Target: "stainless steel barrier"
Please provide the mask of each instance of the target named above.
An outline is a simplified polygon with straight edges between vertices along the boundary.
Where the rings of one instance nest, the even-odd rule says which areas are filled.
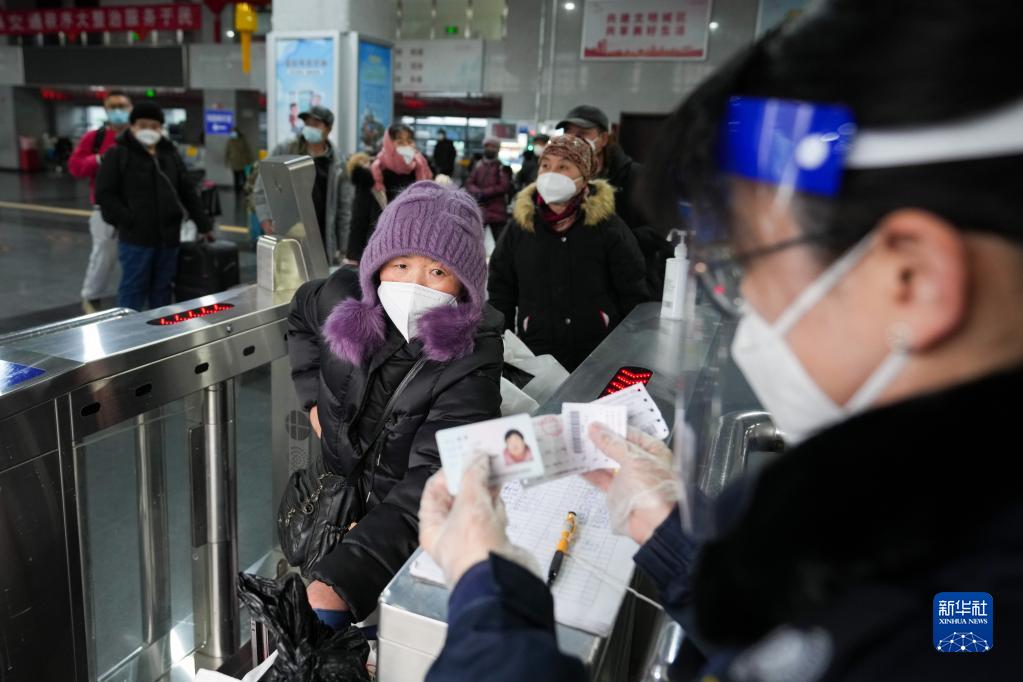
[[[27,329],[7,333],[0,336],[0,346],[10,345],[20,341],[50,334],[107,320],[116,319],[137,312],[129,308],[114,308],[80,316],[66,320],[50,323]]]
[[[288,370],[285,321],[294,288],[309,277],[328,274],[311,201],[312,161],[292,158],[263,161],[263,173],[274,182],[269,205],[285,236],[260,241],[260,283],[142,313],[120,309],[0,337],[0,594],[0,676],[7,682],[46,680],[145,680],[190,678],[198,667],[214,667],[238,650],[242,632],[249,630],[235,592],[238,568],[274,575],[277,564],[273,503],[293,462],[307,461],[311,447],[309,420],[299,408]],[[237,481],[252,468],[266,473],[250,480],[251,489],[238,491]],[[245,505],[245,533],[240,532],[239,509]]]

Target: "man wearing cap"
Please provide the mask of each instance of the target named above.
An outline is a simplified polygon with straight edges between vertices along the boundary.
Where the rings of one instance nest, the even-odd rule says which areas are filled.
[[[160,307],[171,303],[172,287],[176,271],[182,221],[187,217],[195,222],[200,233],[207,239],[212,237],[212,223],[203,209],[195,184],[188,176],[185,165],[176,148],[163,134],[164,113],[153,101],[145,100],[135,105],[130,114],[130,127],[119,135],[115,145],[103,155],[95,185],[95,198],[104,221],[118,229],[118,258],[123,272],[118,292],[118,305],[138,310]]]
[[[288,155],[307,155],[313,158],[316,172],[312,193],[312,198],[322,242],[329,262],[343,257],[347,246],[350,217],[349,184],[346,179],[343,161],[328,139],[334,122],[334,114],[326,107],[315,105],[298,115],[304,124],[296,137],[280,144],[272,151],[271,156]],[[255,211],[265,233],[273,233],[275,229],[266,196],[265,188],[261,177],[256,180],[252,197]]]
[[[515,177],[516,189],[520,190],[536,181],[538,173],[539,160],[543,153],[544,149],[551,139],[547,134],[537,134],[533,139],[532,148],[526,150],[523,154],[523,160],[520,171]]]
[[[608,117],[601,109],[590,105],[579,105],[570,110],[565,118],[556,125],[567,134],[575,135],[589,141],[596,155],[597,172],[595,177],[607,180],[615,189],[615,202],[616,212],[635,234],[647,263],[647,284],[653,300],[660,300],[663,288],[663,281],[666,259],[672,256],[672,247],[648,223],[640,208],[634,202],[643,166],[627,155],[620,145],[610,142]]]
[[[483,212],[484,222],[490,229],[495,242],[499,237],[507,221],[507,195],[511,187],[510,179],[504,168],[504,165],[498,157],[500,142],[497,138],[489,137],[484,142],[483,158],[475,165],[466,182],[465,188],[479,203]]]

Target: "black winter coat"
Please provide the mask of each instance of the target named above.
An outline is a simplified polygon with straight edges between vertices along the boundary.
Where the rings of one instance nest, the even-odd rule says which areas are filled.
[[[615,205],[617,214],[622,218],[635,235],[646,262],[647,276],[646,280],[650,295],[650,300],[662,300],[666,260],[673,256],[673,248],[659,232],[650,225],[648,220],[637,204],[637,196],[644,167],[627,155],[620,145],[612,144],[605,148],[604,153],[605,166],[599,177],[606,179],[615,189]]]
[[[347,258],[356,261],[360,260],[381,212],[379,205],[372,192],[374,182],[371,171],[367,168],[357,165],[349,164],[349,177],[354,189],[348,246],[344,251]]]
[[[179,244],[181,224],[186,212],[203,234],[212,230],[212,224],[202,207],[196,186],[188,176],[184,163],[173,144],[164,137],[156,146],[156,155],[151,155],[128,129],[118,136],[116,145],[107,150],[103,157],[96,183],[95,199],[100,208],[104,221],[118,229],[118,239],[127,243],[144,246],[174,246]]]
[[[289,317],[288,345],[293,377],[299,398],[306,409],[317,404],[324,464],[333,473],[349,476],[356,472],[363,497],[371,492],[366,515],[320,563],[315,577],[332,586],[351,608],[357,621],[374,611],[380,593],[418,546],[418,508],[425,481],[441,466],[434,436],[438,430],[500,416],[500,381],[503,353],[501,314],[488,306],[476,335],[473,353],[449,362],[428,361],[399,397],[382,436],[386,441],[377,467],[361,461],[385,402],[423,350],[418,340],[409,345],[388,319],[386,341],[364,366],[356,366],[333,353],[321,330],[334,306],[346,298],[361,298],[356,271],[343,268],[325,280],[306,283],[296,292]]]
[[[506,327],[514,330],[535,354],[551,354],[569,371],[574,370],[636,305],[648,299],[643,257],[633,235],[615,212],[614,190],[607,182],[597,180],[590,184],[588,197],[583,201],[575,224],[564,233],[556,234],[543,223],[534,202],[535,184],[525,188],[515,199],[512,219],[500,237],[491,258],[488,288],[490,303],[504,314]]]
[[[457,152],[453,142],[448,138],[443,140],[438,140],[435,146],[433,157],[437,172],[450,176],[453,172],[457,156]]]
[[[675,680],[845,682],[1017,680],[1023,665],[1023,539],[1023,492],[1017,471],[1019,395],[1023,392],[1023,367],[1017,367],[950,388],[864,413],[823,431],[766,466],[761,473],[743,476],[725,490],[716,504],[724,535],[699,551],[681,529],[679,514],[672,514],[633,558],[638,568],[654,580],[668,614],[684,625],[688,642],[668,678]],[[578,663],[560,651],[554,636],[552,599],[544,584],[527,570],[491,554],[488,575],[477,575],[477,592],[465,577],[452,592],[447,641],[427,678],[429,682],[470,679],[575,682],[589,679]],[[936,594],[957,591],[988,592],[993,598],[994,646],[980,653],[938,652],[931,638]],[[707,660],[701,662],[693,642],[704,648]]]

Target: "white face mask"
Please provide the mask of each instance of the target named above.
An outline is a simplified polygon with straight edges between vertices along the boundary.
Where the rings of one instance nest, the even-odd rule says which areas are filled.
[[[411,164],[415,156],[415,149],[410,146],[402,146],[396,148],[397,153],[402,156],[406,163]]]
[[[576,181],[560,173],[552,172],[547,172],[540,175],[537,180],[537,189],[544,201],[549,204],[565,203],[577,194],[578,190]]]
[[[537,159],[541,157],[546,146],[547,145],[534,145],[533,151]]]
[[[377,291],[379,300],[388,316],[407,341],[416,337],[418,318],[427,311],[443,305],[455,306],[457,302],[453,295],[413,283],[395,282],[381,282]]]
[[[148,129],[137,130],[132,132],[136,138],[143,146],[150,147],[154,146],[159,142],[162,137],[162,133],[159,131]]]
[[[872,241],[869,235],[826,270],[799,295],[771,326],[750,307],[740,320],[731,348],[732,356],[758,398],[784,435],[787,445],[794,446],[819,431],[867,409],[903,369],[908,359],[906,348],[895,348],[867,379],[844,406],[837,405],[814,381],[806,371],[798,357],[786,344],[785,337],[800,319],[815,305],[863,258]]]

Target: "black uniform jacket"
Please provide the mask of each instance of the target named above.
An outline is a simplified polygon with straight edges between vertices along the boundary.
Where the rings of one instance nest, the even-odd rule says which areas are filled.
[[[661,604],[686,630],[689,656],[676,662],[671,679],[746,682],[797,682],[1018,680],[1023,660],[1023,491],[1018,474],[1021,449],[1016,423],[1023,382],[1022,366],[855,416],[818,434],[765,467],[759,476],[744,476],[723,492],[717,503],[723,535],[699,547],[682,530],[678,514],[672,514],[635,556],[636,565],[659,586]],[[579,682],[587,678],[581,664],[558,650],[553,624],[553,603],[543,583],[523,567],[494,555],[469,570],[454,589],[449,606],[447,642],[427,678],[432,682],[467,679]],[[993,597],[993,642],[978,653],[941,651],[932,639],[937,594],[944,592],[987,592]],[[975,626],[956,626],[962,636]],[[706,661],[693,661],[701,648]]]

